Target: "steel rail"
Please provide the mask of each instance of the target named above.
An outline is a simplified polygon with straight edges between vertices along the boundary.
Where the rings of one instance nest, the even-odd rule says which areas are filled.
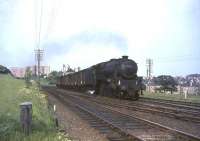
[[[149,120],[144,119],[134,115],[134,116],[121,111],[116,110],[110,107],[104,105],[100,105],[103,107],[110,110],[114,111],[118,113],[123,114],[129,117],[138,119],[139,120],[143,121],[147,123],[149,123],[156,126],[160,127],[169,131],[172,133],[176,132],[177,133],[181,135],[189,138],[195,141],[195,140],[199,141],[200,139],[200,137],[184,132],[179,130],[175,129],[162,125],[158,123],[153,122]]]
[[[139,101],[143,102],[146,101],[144,102],[149,102],[163,104],[177,106],[188,108],[192,108],[195,109],[200,110],[200,103],[196,103],[188,102],[179,101],[169,100],[152,98],[140,97]]]
[[[152,106],[145,103],[138,103],[138,101],[130,102],[126,103],[125,101],[123,104],[118,104],[120,103],[115,102],[105,103],[106,102],[104,101],[99,101],[102,103],[104,102],[105,104],[113,105],[121,108],[125,108],[130,110],[146,112],[156,114],[163,116],[163,115],[166,116],[173,118],[180,119],[185,121],[189,121],[197,123],[200,123],[200,117],[199,119],[200,112],[194,112],[188,111],[181,109],[173,109],[170,107],[163,107],[163,105],[159,105],[159,107],[154,107],[157,105]],[[90,99],[95,100],[93,96],[89,95],[84,95],[80,93],[75,92],[77,96],[78,95],[82,97],[88,98],[92,98]],[[64,92],[62,91],[58,90],[61,92]],[[185,107],[180,107],[183,108]],[[169,106],[171,106],[170,104]],[[180,108],[179,106],[178,108]]]
[[[172,134],[176,133],[183,137],[188,139],[188,140],[192,139],[193,140],[200,140],[200,137],[189,134],[175,129],[173,129],[169,127],[167,127],[157,123],[144,119],[141,118],[134,115],[134,116],[121,111],[117,111],[117,110],[107,106],[101,104],[100,106],[105,108],[105,109],[113,111],[117,113],[122,114],[128,117],[135,119],[137,119],[151,125],[159,127],[168,131],[171,133],[174,133]],[[69,97],[73,97],[77,99],[77,98],[82,100],[84,99],[79,98],[81,97],[69,95],[71,96]],[[84,106],[78,105],[77,106],[83,109],[86,109],[82,107]],[[92,114],[95,114],[93,113],[87,109],[86,110]],[[119,127],[115,126],[112,127],[119,129]],[[87,99],[84,100],[90,102],[91,102],[91,101]],[[99,103],[97,103],[94,101],[92,101],[92,102],[98,104],[99,106]],[[124,132],[126,132],[126,130],[121,130]],[[63,97],[65,96],[63,95],[62,95]],[[98,116],[100,115],[95,115]],[[67,96],[69,96],[68,94]],[[108,120],[107,122],[109,122]]]
[[[125,141],[133,140],[136,141],[145,141],[143,140],[142,139],[132,135],[127,132],[129,131],[123,130],[123,129],[119,127],[114,125],[107,120],[101,118],[96,114],[77,104],[73,103],[73,105],[77,107],[79,109],[80,109],[86,113],[87,113],[99,120],[103,123],[107,124],[109,128],[111,128],[113,131],[118,133],[122,135],[122,138],[126,138],[126,140]],[[66,104],[67,103],[72,103],[72,101],[68,99],[69,100],[65,99],[67,98],[62,96],[64,95],[56,94],[53,92],[46,89],[44,89],[45,91],[54,95],[54,97],[58,98],[61,102]],[[110,139],[110,137],[107,139],[113,140],[112,136]],[[117,140],[119,139],[114,139]],[[126,137],[123,137],[124,136]]]
[[[170,117],[177,118],[175,119],[180,119],[185,121],[189,121],[193,122],[200,123],[200,111],[196,112],[188,111],[181,109],[173,109],[170,107],[163,107],[163,105],[159,105],[159,107],[156,107],[156,105],[152,106],[145,103],[138,103],[137,101],[133,102],[126,103],[120,104],[116,102],[105,103],[105,101],[99,101],[102,103],[113,105],[122,108],[126,108],[126,109],[139,111],[152,113],[156,114],[155,113],[162,116],[164,115]],[[93,97],[86,95],[75,93],[77,94],[81,96],[81,97],[90,98],[93,100],[95,100],[94,97]],[[185,107],[180,107],[183,108]]]

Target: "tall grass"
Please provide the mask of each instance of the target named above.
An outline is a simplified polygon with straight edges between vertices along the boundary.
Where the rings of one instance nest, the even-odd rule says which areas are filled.
[[[19,80],[15,79],[8,75],[4,75],[0,74],[0,141],[49,141],[62,140],[66,140],[68,139],[62,137],[64,136],[59,133],[57,133],[52,115],[48,108],[46,98],[45,100],[45,95],[38,90],[36,86],[33,86],[28,89],[25,86],[25,84],[23,80]],[[20,124],[20,111],[19,104],[26,101],[29,101],[33,103],[32,126],[32,131],[31,135],[27,136],[25,136],[21,129]]]

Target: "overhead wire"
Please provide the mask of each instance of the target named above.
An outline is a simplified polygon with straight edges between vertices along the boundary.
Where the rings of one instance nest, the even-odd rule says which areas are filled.
[[[38,0],[34,0],[34,8],[35,24],[35,44],[36,48],[37,48],[39,49],[41,45],[41,35],[42,31],[43,17],[43,0],[40,0],[41,4],[40,2],[40,12],[38,9],[39,5],[38,7]]]
[[[57,8],[57,3],[54,2],[58,2],[56,0],[52,0],[52,4],[50,14],[48,21],[46,25],[47,25],[47,28],[45,33],[46,33],[44,37],[45,40],[49,38],[48,37],[51,32],[53,26],[56,20],[57,13],[58,11],[57,12],[58,6]]]
[[[38,21],[38,15],[37,10],[38,12],[37,7],[38,7],[37,4],[37,0],[33,0],[34,2],[34,13],[33,11],[34,15],[35,20],[34,18],[35,22],[35,28],[34,26],[35,30],[35,34],[34,32],[35,36],[35,46],[37,49],[38,39],[38,25],[37,27]]]
[[[37,47],[39,50],[41,43],[41,34],[42,24],[43,10],[43,0],[41,0],[41,5],[40,10],[41,8],[40,15],[39,27],[38,38],[38,42]]]

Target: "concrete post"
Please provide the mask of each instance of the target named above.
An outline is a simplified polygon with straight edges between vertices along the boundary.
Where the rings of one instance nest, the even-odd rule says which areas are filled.
[[[31,133],[31,129],[32,115],[32,103],[30,102],[23,102],[25,103],[21,103],[20,106],[20,120],[23,132],[27,135],[29,135]]]
[[[56,114],[56,105],[53,105],[54,116],[56,127],[58,127],[59,126],[58,121]]]

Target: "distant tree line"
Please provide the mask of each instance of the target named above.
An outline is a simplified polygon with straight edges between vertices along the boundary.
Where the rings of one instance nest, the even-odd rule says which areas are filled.
[[[161,75],[159,76],[154,78],[153,80],[155,84],[160,86],[160,87],[156,89],[156,90],[160,92],[162,91],[166,92],[164,91],[170,91],[172,94],[174,91],[178,91],[177,90],[176,86],[178,85],[174,78],[172,76],[168,75]]]
[[[63,71],[53,71],[49,74],[47,78],[46,78],[50,85],[51,84],[56,84],[56,82],[58,78],[59,77],[65,75],[69,73],[71,73],[75,72],[75,69],[72,69],[69,65],[67,69],[68,70],[61,72]],[[80,67],[78,67],[78,72],[80,69]]]
[[[175,87],[179,84],[177,82],[172,76],[168,75],[159,75],[161,76],[153,77],[151,80],[145,79],[144,82],[146,85],[154,86],[158,86],[155,88],[155,92],[156,91],[162,92],[169,91],[172,93],[175,91],[177,91],[177,87]]]
[[[0,73],[3,74],[11,74],[11,71],[7,68],[1,65],[0,66]]]
[[[61,76],[62,76],[63,72],[59,71],[60,72],[56,71],[52,71],[48,76],[46,79],[49,81],[49,84],[56,84],[57,78]]]

